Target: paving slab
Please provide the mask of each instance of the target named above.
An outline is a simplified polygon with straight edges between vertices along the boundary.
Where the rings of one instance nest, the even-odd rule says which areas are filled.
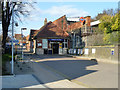
[[[0,77],[1,79],[2,77],[2,88],[23,88],[32,86],[37,85],[39,85],[39,88],[46,88],[38,82],[33,76],[34,75],[28,74],[30,75],[25,74],[27,75],[22,75],[8,76],[4,76]]]

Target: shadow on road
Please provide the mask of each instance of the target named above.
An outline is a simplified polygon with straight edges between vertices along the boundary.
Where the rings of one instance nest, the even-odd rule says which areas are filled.
[[[34,59],[32,60],[37,60],[38,62],[34,65],[31,66],[33,67],[35,71],[36,73],[37,71],[36,76],[40,77],[40,80],[42,76],[42,78],[46,78],[43,83],[48,83],[57,81],[65,79],[63,78],[54,78],[53,80],[51,76],[50,76],[47,78],[45,74],[44,74],[42,69],[40,69],[41,65],[42,65],[44,66],[42,67],[47,66],[46,68],[49,70],[51,70],[56,71],[61,73],[57,73],[59,74],[62,73],[60,74],[66,78],[69,78],[71,80],[87,75],[98,71],[99,70],[88,70],[87,67],[90,66],[96,65],[98,64],[97,62],[92,60],[93,61],[89,60],[78,60],[74,58],[64,56],[54,55],[38,55],[30,53],[25,53],[25,56],[27,56],[31,59],[30,60]],[[65,77],[66,76],[68,77]]]
[[[47,65],[52,68],[58,71],[67,76],[72,80],[73,79],[75,79],[82,76],[92,73],[98,71],[96,70],[87,70],[86,67],[88,66],[97,65],[98,63],[94,61],[86,60],[58,60],[54,61],[48,61],[38,62],[46,65]]]

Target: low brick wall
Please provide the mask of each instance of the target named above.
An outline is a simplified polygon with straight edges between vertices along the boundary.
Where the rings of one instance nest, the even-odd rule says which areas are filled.
[[[96,59],[102,60],[113,61],[118,61],[120,57],[120,45],[115,45],[117,46],[90,46],[85,48],[84,51],[84,56],[90,57]]]
[[[44,54],[44,49],[40,48],[36,48],[36,52],[35,50],[36,54],[41,55],[39,54]]]

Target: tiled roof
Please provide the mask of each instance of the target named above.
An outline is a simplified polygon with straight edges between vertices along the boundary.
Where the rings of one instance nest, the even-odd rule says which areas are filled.
[[[68,33],[64,31],[56,25],[50,21],[51,22],[49,22],[41,28],[40,28],[38,33],[36,34],[34,38],[50,38],[53,37],[51,38],[56,37],[54,38],[59,37],[63,38],[68,36]]]
[[[31,35],[27,35],[26,38],[26,40],[29,40],[29,36]]]
[[[34,30],[32,29],[30,33],[30,38],[29,39],[30,41],[33,37],[35,39],[36,38],[40,38],[38,37],[42,38],[57,37],[67,37],[70,35],[66,32],[70,32],[70,31],[78,29],[82,27],[83,25],[82,24],[84,23],[78,22],[71,23],[70,26],[67,21],[66,15],[65,15],[52,22],[49,22],[43,26],[38,30]],[[85,17],[87,25],[90,26],[90,17]]]
[[[39,30],[37,30],[31,29],[30,34],[29,41],[33,40],[32,39],[36,34]]]
[[[77,23],[73,23],[69,25],[68,26],[68,31],[70,31],[78,29],[82,27],[82,23],[81,22],[75,22]]]
[[[67,20],[66,15],[63,16],[52,22],[56,25],[57,25],[57,26],[65,31],[67,30]]]
[[[68,31],[72,31],[80,28],[83,27],[83,22],[79,22],[81,21],[73,23],[72,22],[69,26],[68,24],[68,29],[67,27]],[[86,20],[87,26],[90,26],[90,20],[91,20],[90,16],[84,17]]]

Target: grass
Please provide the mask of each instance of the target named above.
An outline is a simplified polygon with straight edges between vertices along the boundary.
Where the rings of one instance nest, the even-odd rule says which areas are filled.
[[[12,59],[12,55],[10,54],[3,54],[2,57],[2,75],[9,75],[11,73],[6,72],[6,62],[13,60]]]

